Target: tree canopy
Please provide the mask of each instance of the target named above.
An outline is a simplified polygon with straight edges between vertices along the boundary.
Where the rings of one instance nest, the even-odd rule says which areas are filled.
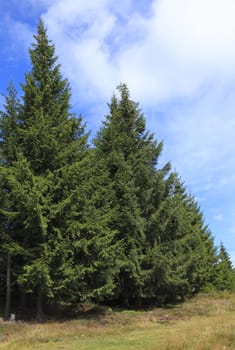
[[[82,118],[71,113],[70,99],[71,93],[68,81],[63,78],[54,45],[48,38],[44,22],[40,20],[34,42],[29,49],[31,69],[25,76],[25,81],[21,86],[23,95],[19,98],[12,81],[9,86],[3,109],[0,114],[0,244],[0,294],[6,299],[5,318],[10,316],[12,295],[21,302],[15,306],[19,317],[24,317],[24,310],[34,309],[36,319],[42,320],[49,304],[77,304],[88,301],[109,303],[128,306],[146,303],[158,303],[175,302],[207,288],[235,289],[235,274],[228,254],[223,244],[217,252],[210,230],[204,223],[203,215],[193,196],[188,193],[178,174],[172,171],[170,162],[159,168],[159,161],[163,147],[146,128],[145,118],[138,104],[132,100],[126,84],[119,84],[117,95],[113,95],[109,107],[109,112],[95,138],[93,144],[89,144],[89,136]]]

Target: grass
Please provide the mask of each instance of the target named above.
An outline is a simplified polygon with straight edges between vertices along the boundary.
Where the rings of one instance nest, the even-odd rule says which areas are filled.
[[[0,349],[11,350],[30,350],[34,349],[53,350],[138,350],[222,350],[235,349],[235,294],[221,294],[216,296],[200,295],[185,303],[171,308],[157,308],[147,311],[116,311],[99,314],[95,314],[74,320],[62,322],[48,322],[44,324],[22,323],[0,323]]]

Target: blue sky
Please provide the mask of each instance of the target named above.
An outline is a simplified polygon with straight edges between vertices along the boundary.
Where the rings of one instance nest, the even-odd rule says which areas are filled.
[[[48,35],[55,44],[63,74],[70,81],[73,93],[72,104],[75,111],[82,116],[94,134],[107,110],[106,105],[119,82],[127,82],[133,99],[139,102],[147,121],[147,128],[154,132],[157,139],[165,141],[161,162],[171,161],[173,169],[177,170],[189,191],[194,194],[204,214],[205,220],[211,230],[217,246],[222,240],[235,264],[235,141],[235,0],[120,0],[116,2],[109,0],[0,0],[1,21],[0,26],[0,91],[4,93],[11,78],[18,89],[24,79],[24,75],[30,68],[29,63],[28,48],[33,39],[40,16],[42,16],[48,29]],[[0,96],[0,106],[3,100]]]

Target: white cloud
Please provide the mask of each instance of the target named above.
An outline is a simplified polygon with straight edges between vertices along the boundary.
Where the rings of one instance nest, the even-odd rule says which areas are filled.
[[[111,89],[120,81],[126,81],[134,95],[139,99],[151,103],[181,96],[191,96],[199,91],[199,89],[211,79],[223,83],[231,79],[231,73],[235,74],[235,24],[234,20],[235,4],[233,0],[163,0],[153,1],[151,16],[147,17],[136,12],[134,6],[131,10],[131,2],[122,1],[115,4],[109,0],[90,1],[72,0],[65,1],[48,1],[48,7],[44,15],[51,36],[55,42],[63,63],[69,74],[69,78],[75,80],[74,75],[78,76],[77,88],[81,90],[88,84],[93,96],[101,96],[106,98]],[[78,81],[80,76],[85,80],[84,84]]]
[[[111,85],[115,86],[116,77],[116,73],[109,56],[108,46],[105,41],[115,24],[115,18],[113,14],[106,9],[107,4],[107,0],[95,1],[69,1],[56,1],[48,10],[44,17],[48,27],[49,33],[56,45],[60,58],[63,64],[63,68],[72,83],[75,92],[88,101],[91,99],[107,96]]]
[[[187,64],[189,60],[198,64],[202,63],[212,65],[217,65],[221,64],[225,69],[224,63],[232,63],[234,56],[235,32],[234,16],[235,8],[235,4],[233,0],[177,0],[160,0],[155,2],[154,6],[155,10],[155,17],[154,24],[164,45],[170,49],[173,55],[177,56]]]
[[[191,97],[199,93],[204,86],[211,82],[221,85],[234,81],[235,67],[235,24],[234,20],[235,2],[231,0],[150,0],[142,2],[149,4],[149,11],[141,12],[134,0],[121,0],[115,3],[110,0],[45,0],[22,0],[18,7],[23,14],[23,8],[37,14],[37,8],[41,10],[49,30],[49,35],[55,43],[65,73],[71,82],[75,91],[84,98],[103,99],[107,100],[116,85],[121,81],[127,82],[134,97],[142,103],[148,105],[154,105],[158,102],[167,101],[181,97]],[[25,41],[28,45],[31,32],[26,23],[10,21],[8,26],[17,36],[17,40]],[[16,0],[10,0],[14,4]]]

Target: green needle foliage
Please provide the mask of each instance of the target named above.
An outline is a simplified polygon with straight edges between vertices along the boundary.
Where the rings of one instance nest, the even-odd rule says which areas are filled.
[[[214,284],[217,290],[230,290],[235,291],[235,269],[233,268],[231,260],[229,255],[226,249],[222,243],[221,244],[219,248],[218,261],[216,267],[216,272],[214,276],[215,278]]]
[[[100,170],[94,168],[95,161],[87,143],[88,134],[85,134],[82,119],[71,114],[69,110],[70,89],[67,81],[62,78],[56,56],[54,47],[48,39],[43,22],[40,21],[35,41],[30,50],[32,69],[26,76],[26,82],[22,86],[24,94],[22,103],[19,107],[12,86],[6,101],[6,105],[1,121],[2,143],[1,151],[2,157],[2,175],[5,184],[1,194],[7,193],[8,198],[7,211],[20,213],[13,225],[21,232],[18,241],[22,254],[21,259],[13,261],[17,265],[16,282],[18,286],[27,296],[31,293],[31,303],[37,298],[37,319],[43,319],[43,302],[52,299],[58,300],[62,298],[78,302],[92,296],[98,299],[104,294],[110,293],[112,289],[112,274],[107,274],[111,269],[110,255],[112,251],[112,230],[108,229],[109,214],[107,210],[109,197],[99,198],[104,191],[102,187],[103,175]]]
[[[144,259],[145,249],[147,236],[146,235],[147,220],[149,216],[151,202],[150,199],[156,177],[158,173],[155,168],[163,145],[154,141],[153,136],[146,132],[145,127],[145,120],[143,115],[139,109],[138,104],[130,100],[128,88],[124,83],[118,87],[120,95],[120,99],[113,95],[110,105],[110,113],[106,118],[100,131],[95,140],[97,159],[101,159],[109,175],[109,184],[113,191],[114,196],[112,202],[112,207],[114,211],[112,226],[117,232],[116,239],[121,245],[121,249],[117,258],[118,272],[116,276],[117,286],[116,293],[116,297],[122,303],[126,305],[134,301],[140,302],[143,293],[145,281],[145,272],[142,266]],[[165,174],[169,169],[169,165],[164,169],[159,170]]]
[[[54,246],[58,239],[66,240],[66,231],[61,229],[61,223],[66,207],[70,206],[72,193],[78,185],[72,180],[68,186],[67,173],[79,173],[83,171],[83,160],[87,155],[88,151],[87,142],[87,136],[84,131],[81,118],[77,118],[70,113],[69,109],[70,89],[67,81],[62,78],[60,71],[60,66],[56,63],[55,48],[48,39],[42,20],[40,21],[35,41],[30,50],[30,55],[32,66],[31,72],[26,75],[26,82],[22,86],[24,94],[19,116],[19,131],[18,142],[23,159],[27,160],[29,179],[27,183],[32,188],[27,201],[27,217],[24,221],[25,233],[31,241],[30,252],[31,259],[24,263],[23,272],[18,278],[18,282],[29,292],[37,293],[38,318],[42,318],[42,305],[43,297],[54,297],[54,285],[58,285],[58,281],[52,281],[54,270],[61,268],[60,264],[63,260],[55,262],[56,249]],[[67,220],[65,215],[63,226],[66,226]],[[63,249],[62,255],[67,253]],[[76,181],[80,181],[78,175]]]
[[[148,263],[152,266],[152,274],[150,274],[149,291],[152,291],[152,297],[160,302],[170,302],[182,299],[199,291],[210,282],[214,272],[214,265],[216,261],[214,243],[208,228],[204,225],[202,215],[193,197],[188,194],[176,174],[171,174],[168,183],[169,186],[167,195],[151,218],[149,230],[151,239],[150,254]]]
[[[219,289],[234,289],[234,271],[229,257],[223,245],[217,255],[211,233],[204,223],[203,216],[193,197],[188,194],[177,174],[171,172],[170,163],[159,168],[159,160],[164,144],[155,140],[153,134],[146,130],[145,119],[137,103],[131,100],[127,86],[122,84],[118,86],[119,96],[113,96],[109,108],[109,113],[95,139],[93,149],[88,144],[88,137],[81,116],[77,117],[71,113],[70,106],[71,91],[68,81],[62,77],[55,53],[55,47],[48,38],[44,24],[40,20],[35,40],[30,49],[31,69],[26,75],[22,85],[23,97],[18,99],[14,84],[10,83],[3,110],[0,115],[0,296],[6,300],[5,316],[7,320],[13,307],[21,317],[25,308],[36,310],[36,319],[43,320],[47,305],[66,304],[74,305],[87,301],[119,304],[127,306],[145,303],[160,303],[175,302],[203,290],[214,288]],[[19,305],[10,306],[13,299],[20,300]]]

